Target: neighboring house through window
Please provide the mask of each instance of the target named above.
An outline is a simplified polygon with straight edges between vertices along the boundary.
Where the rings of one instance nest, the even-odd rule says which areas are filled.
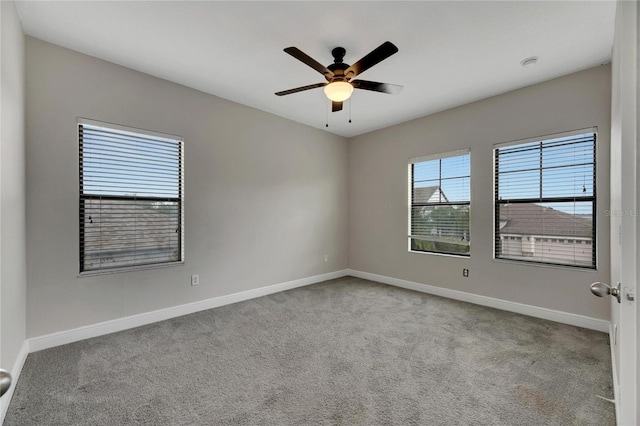
[[[470,197],[470,154],[468,149],[448,153],[411,159],[409,163],[409,251],[440,253],[468,256],[470,248],[469,219]]]
[[[89,273],[174,264],[183,262],[183,140],[179,137],[83,119],[78,119],[79,140],[80,226],[80,273]]]
[[[596,249],[595,245],[596,227],[596,129],[590,129],[542,138],[497,145],[494,150],[495,170],[495,258],[591,268],[596,268]]]

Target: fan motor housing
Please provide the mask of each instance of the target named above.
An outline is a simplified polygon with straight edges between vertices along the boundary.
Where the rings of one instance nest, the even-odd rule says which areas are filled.
[[[332,64],[327,67],[333,74],[333,76],[325,75],[326,80],[331,82],[336,81],[348,81],[344,74],[345,70],[349,68],[349,65],[342,63]]]

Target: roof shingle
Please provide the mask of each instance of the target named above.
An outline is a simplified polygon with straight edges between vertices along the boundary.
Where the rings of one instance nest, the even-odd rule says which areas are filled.
[[[578,237],[592,237],[592,218],[570,214],[559,210],[533,203],[518,203],[516,204],[506,204],[500,206],[500,222],[505,223],[501,228],[500,232],[504,234],[541,235],[555,236]]]

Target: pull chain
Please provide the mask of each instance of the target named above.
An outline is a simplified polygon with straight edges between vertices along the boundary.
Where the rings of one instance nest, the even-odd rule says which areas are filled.
[[[326,110],[326,114],[325,127],[328,128],[329,126],[328,121],[329,115],[329,111],[332,107],[332,103],[333,102],[329,101],[328,106]],[[348,123],[352,123],[352,98],[348,100],[349,112],[349,116]]]
[[[329,108],[326,108],[326,122],[325,127],[327,128],[329,127],[328,123],[329,113]],[[329,101],[329,106],[331,103],[331,101]]]

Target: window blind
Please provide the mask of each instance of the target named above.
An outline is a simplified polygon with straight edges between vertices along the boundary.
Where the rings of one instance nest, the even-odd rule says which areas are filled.
[[[470,155],[468,149],[455,152],[413,159],[409,163],[410,186],[409,195],[410,200],[409,229],[409,238],[410,250],[468,256],[470,247],[469,219],[470,197]]]
[[[596,268],[596,132],[584,132],[552,137],[541,140],[499,146],[494,149],[495,169],[495,258],[592,268]]]
[[[82,120],[79,124],[80,240],[80,271],[85,272],[181,262],[183,258],[183,142],[180,138],[143,133],[136,130],[126,130],[121,126],[94,125]]]

